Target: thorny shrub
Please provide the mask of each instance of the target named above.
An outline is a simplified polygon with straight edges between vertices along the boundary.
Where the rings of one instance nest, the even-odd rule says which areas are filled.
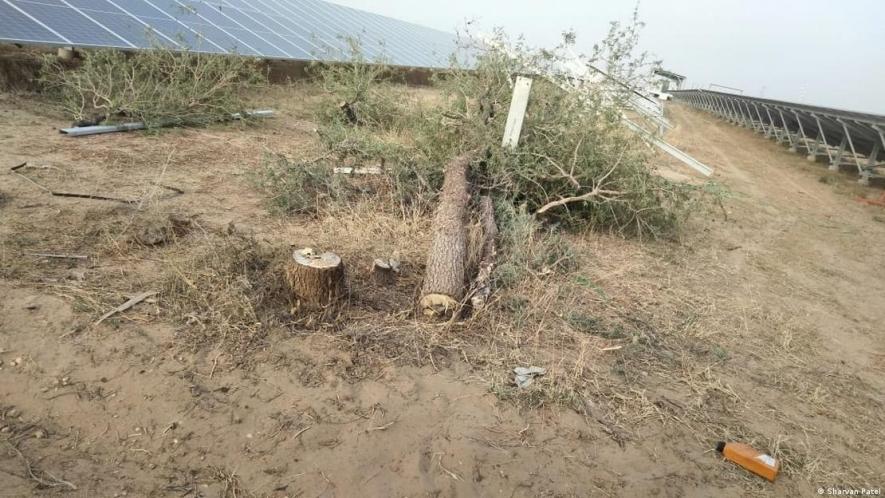
[[[107,49],[84,52],[83,61],[75,67],[70,67],[49,54],[43,58],[42,82],[48,92],[56,95],[64,112],[76,121],[94,122],[143,121],[148,127],[203,124],[228,119],[231,114],[245,111],[244,90],[250,86],[263,83],[266,79],[257,60],[239,56],[226,56],[186,51],[177,51],[158,45],[152,49],[130,53]]]

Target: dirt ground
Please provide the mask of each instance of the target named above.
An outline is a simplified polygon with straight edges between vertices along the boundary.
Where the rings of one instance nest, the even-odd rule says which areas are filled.
[[[297,84],[270,89],[263,100],[280,115],[257,126],[221,125],[207,128],[69,138],[54,130],[66,123],[36,97],[0,93],[0,496],[593,496],[673,496],[816,495],[818,488],[881,488],[885,483],[885,335],[885,211],[855,201],[881,192],[856,186],[850,174],[833,174],[748,131],[671,103],[670,141],[715,168],[714,182],[728,193],[720,209],[700,210],[678,242],[640,241],[593,233],[569,238],[582,263],[577,273],[521,292],[538,309],[525,327],[457,325],[410,329],[409,307],[427,246],[427,220],[341,215],[286,217],[271,214],[252,177],[267,152],[302,159],[320,154],[307,107],[316,90]],[[285,328],[271,332],[247,361],[223,347],[229,337],[195,347],[187,338],[206,318],[175,319],[160,276],[176,272],[196,288],[212,275],[194,270],[203,252],[234,231],[278,248],[306,245],[340,249],[355,282],[365,278],[372,258],[397,251],[405,273],[387,302],[366,288],[346,328]],[[543,377],[526,394],[506,385],[513,367],[543,345],[546,369],[591,389],[583,410],[547,401]],[[717,439],[749,442],[783,460],[783,474],[772,484],[723,461],[713,450]],[[136,242],[142,229],[170,214],[187,217],[189,230],[161,246]],[[140,200],[135,206],[109,201],[53,197],[40,187]],[[137,293],[153,290],[160,294],[95,326],[97,318]],[[627,333],[593,327],[593,317],[617,317],[630,327]],[[571,327],[573,342],[552,344],[546,336],[551,327]],[[453,346],[476,334],[490,334],[486,350]],[[661,156],[658,165],[675,177],[694,178],[691,172]],[[47,258],[34,253],[85,255],[88,259]],[[564,302],[555,292],[567,288],[581,290]],[[340,248],[358,235],[359,246]],[[155,184],[181,188],[181,195]]]

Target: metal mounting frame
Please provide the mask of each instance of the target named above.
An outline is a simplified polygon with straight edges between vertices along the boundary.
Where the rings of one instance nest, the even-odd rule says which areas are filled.
[[[845,166],[851,166],[857,170],[861,183],[867,183],[874,177],[885,178],[885,116],[808,105],[709,90],[694,89],[672,91],[673,98],[710,113],[730,123],[751,129],[788,147],[791,152],[804,152],[810,162],[825,157],[830,170],[838,170]]]

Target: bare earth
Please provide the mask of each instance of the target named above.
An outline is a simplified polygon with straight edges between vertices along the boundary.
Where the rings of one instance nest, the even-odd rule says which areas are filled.
[[[159,299],[151,299],[94,327],[97,317],[147,288],[180,255],[206,244],[201,234],[234,228],[276,245],[338,247],[366,225],[360,217],[283,218],[269,214],[249,177],[267,150],[305,158],[319,153],[305,106],[310,90],[283,87],[271,90],[266,101],[282,115],[258,127],[223,126],[148,134],[118,134],[75,139],[60,136],[53,128],[65,123],[33,98],[0,94],[0,496],[527,496],[671,496],[816,495],[817,487],[885,487],[885,230],[885,210],[856,203],[855,195],[877,196],[879,191],[856,188],[850,175],[835,175],[831,184],[818,181],[827,171],[746,130],[671,104],[675,128],[667,139],[717,169],[713,179],[731,193],[720,210],[702,210],[679,242],[643,242],[592,233],[571,239],[583,258],[579,276],[593,285],[573,305],[590,314],[629,316],[645,332],[626,337],[595,337],[563,348],[560,360],[541,365],[596,386],[596,409],[608,423],[565,406],[521,403],[500,394],[521,349],[543,340],[545,326],[534,327],[509,350],[479,364],[469,353],[440,347],[428,356],[402,348],[393,354],[364,351],[360,334],[384,334],[375,316],[402,316],[379,305],[344,333],[279,332],[268,337],[267,346],[245,366],[211,344],[197,351],[183,346],[179,333],[190,325],[170,320]],[[120,236],[142,221],[130,206],[105,201],[52,197],[8,168],[26,160],[29,165],[17,171],[51,189],[139,199],[157,178],[187,193],[157,200],[152,208],[187,213],[199,226],[172,247],[137,247]],[[427,240],[425,220],[376,225],[373,242],[342,250],[359,280],[375,255],[398,250],[406,268],[402,290],[407,299],[420,276]],[[712,449],[718,439],[747,441],[781,458],[785,468],[776,483],[767,483],[720,459]],[[45,259],[30,253],[84,254],[89,261]],[[690,178],[692,173],[659,157],[669,175]],[[469,326],[439,330],[440,337],[473,334]]]

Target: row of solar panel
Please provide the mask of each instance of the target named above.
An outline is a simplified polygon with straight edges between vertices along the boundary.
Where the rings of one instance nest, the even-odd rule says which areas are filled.
[[[384,59],[390,64],[414,67],[445,67],[456,50],[456,41],[452,35],[432,29],[319,0],[149,0],[0,0],[0,40],[86,47],[148,48],[157,44],[211,53],[233,53],[271,58],[306,60],[349,60],[351,56],[350,40],[357,40],[364,56],[371,60]]]

